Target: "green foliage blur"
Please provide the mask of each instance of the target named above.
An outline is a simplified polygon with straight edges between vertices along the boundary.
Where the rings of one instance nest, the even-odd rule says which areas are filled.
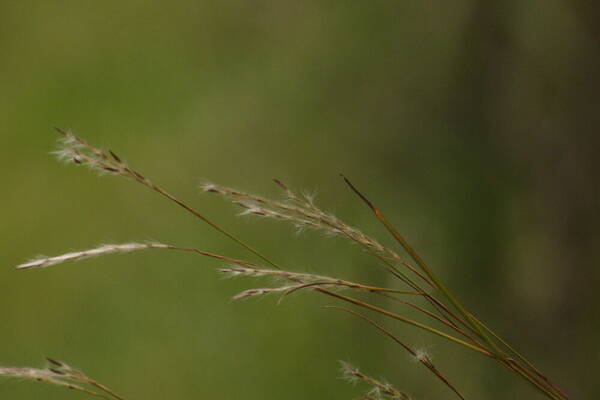
[[[252,192],[278,196],[271,178],[279,178],[295,189],[318,192],[317,204],[393,246],[384,230],[339,178],[340,171],[353,180],[390,218],[470,309],[526,354],[574,398],[599,398],[596,355],[600,354],[598,296],[600,251],[598,210],[600,54],[600,7],[591,1],[324,2],[246,1],[4,1],[0,2],[0,123],[2,134],[0,165],[3,193],[0,197],[0,365],[42,366],[44,354],[71,363],[131,400],[218,398],[223,399],[352,399],[367,389],[340,381],[337,360],[349,360],[373,376],[385,378],[417,399],[451,399],[453,394],[400,348],[359,319],[318,306],[335,302],[308,292],[291,295],[278,306],[275,297],[234,302],[229,298],[243,289],[268,285],[268,281],[222,280],[214,270],[223,264],[190,254],[157,251],[104,257],[35,271],[16,272],[12,267],[38,254],[54,255],[103,243],[156,240],[254,260],[247,253],[171,203],[135,183],[60,164],[49,154],[55,147],[55,126],[71,130],[97,145],[111,149],[142,172],[290,269],[327,274],[373,284],[397,285],[377,264],[357,247],[316,233],[294,234],[294,228],[269,221],[235,216],[238,210],[214,196],[200,193],[199,183],[206,179]],[[538,394],[490,361],[407,326],[385,320],[387,327],[413,346],[429,351],[437,365],[469,399],[535,399]],[[80,399],[83,395],[40,384],[1,380],[0,399]]]

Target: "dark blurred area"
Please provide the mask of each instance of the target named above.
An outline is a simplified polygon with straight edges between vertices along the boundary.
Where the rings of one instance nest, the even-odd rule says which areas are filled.
[[[270,180],[276,176],[298,190],[318,191],[317,203],[392,246],[384,230],[337,176],[342,171],[379,205],[470,309],[497,330],[577,400],[600,397],[596,373],[599,345],[600,219],[599,214],[600,128],[600,7],[592,1],[348,2],[204,1],[0,2],[0,121],[3,130],[0,172],[3,182],[2,211],[0,365],[40,365],[44,354],[68,361],[131,399],[253,398],[357,398],[363,389],[339,381],[338,359],[349,360],[376,377],[384,377],[418,399],[452,397],[448,390],[392,343],[360,321],[318,308],[331,300],[300,292],[276,306],[276,299],[229,302],[231,294],[269,282],[218,279],[218,263],[188,255],[147,253],[110,256],[40,271],[15,272],[13,266],[39,253],[51,255],[104,243],[154,239],[239,257],[251,258],[238,247],[138,185],[58,164],[48,153],[55,148],[53,125],[72,130],[96,145],[110,147],[141,171],[291,268],[379,284],[397,284],[355,246],[314,233],[295,235],[292,228],[267,221],[236,218],[237,210],[211,196],[199,195],[198,183],[204,178],[248,191],[278,195]],[[536,392],[491,362],[405,325],[384,322],[410,344],[428,350],[441,370],[471,399],[538,399]],[[55,388],[1,380],[0,399],[75,399],[81,396]]]

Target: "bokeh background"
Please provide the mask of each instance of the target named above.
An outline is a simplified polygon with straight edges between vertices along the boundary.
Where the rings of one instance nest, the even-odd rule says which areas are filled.
[[[337,360],[349,360],[373,376],[386,378],[418,399],[453,398],[446,388],[378,332],[350,316],[318,308],[332,300],[307,293],[292,295],[278,306],[274,297],[233,303],[229,298],[245,288],[265,286],[266,282],[220,279],[215,270],[222,264],[189,254],[154,251],[101,258],[39,271],[15,272],[13,266],[37,254],[54,255],[103,243],[153,239],[251,259],[245,252],[175,206],[135,183],[58,164],[49,153],[56,147],[53,126],[70,128],[93,143],[113,149],[135,167],[291,269],[325,273],[376,284],[394,284],[373,261],[355,246],[311,232],[297,236],[291,227],[268,221],[235,217],[237,210],[213,196],[199,194],[198,182],[205,179],[253,192],[278,196],[270,178],[278,177],[299,190],[318,191],[318,204],[393,246],[384,231],[337,176],[343,171],[381,207],[466,304],[538,364],[576,399],[600,397],[596,368],[599,360],[599,215],[598,210],[600,54],[600,8],[594,2],[546,0],[512,1],[295,2],[275,1],[4,1],[0,2],[0,117],[1,135],[0,365],[43,365],[44,354],[67,361],[131,399],[350,399],[365,391],[340,381]],[[439,367],[471,399],[534,399],[538,395],[493,363],[407,326],[388,322],[387,326],[410,344],[430,352]],[[79,399],[82,395],[47,386],[1,380],[0,399]]]

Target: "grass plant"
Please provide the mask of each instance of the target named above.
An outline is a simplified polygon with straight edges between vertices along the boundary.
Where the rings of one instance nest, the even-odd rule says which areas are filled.
[[[61,136],[61,146],[55,153],[60,160],[88,167],[100,173],[123,177],[143,185],[171,201],[245,249],[260,261],[255,262],[233,258],[199,249],[182,247],[158,242],[141,243],[107,244],[98,247],[51,257],[38,257],[16,267],[20,270],[44,268],[65,262],[82,260],[90,257],[144,250],[172,250],[192,252],[204,257],[216,258],[228,264],[219,271],[227,277],[258,278],[269,277],[276,283],[268,287],[250,288],[234,296],[235,300],[272,294],[284,297],[300,290],[338,300],[340,304],[324,306],[327,310],[344,312],[363,320],[406,351],[447,388],[452,395],[463,400],[470,397],[456,387],[451,378],[437,368],[429,356],[407,345],[392,328],[370,318],[366,313],[379,314],[383,320],[391,323],[395,320],[447,340],[469,351],[474,351],[505,368],[529,385],[545,398],[556,400],[570,400],[568,396],[532,363],[463,306],[458,299],[370,199],[346,178],[342,177],[353,193],[368,207],[397,243],[402,252],[383,245],[378,241],[317,206],[313,196],[298,193],[279,180],[273,180],[283,193],[283,200],[275,200],[211,183],[203,183],[202,188],[204,192],[218,195],[240,207],[242,215],[250,215],[290,223],[300,231],[308,229],[343,238],[359,246],[372,256],[384,270],[395,278],[395,287],[380,287],[339,278],[291,270],[275,262],[243,240],[223,228],[204,213],[193,208],[130,167],[115,152],[102,150],[69,132],[57,129]],[[0,376],[15,377],[35,380],[80,391],[93,396],[123,400],[121,396],[64,363],[48,358],[49,365],[46,369],[23,368],[0,368]],[[409,395],[389,384],[370,377],[346,362],[341,362],[343,374],[349,381],[366,383],[371,388],[362,399],[412,399]],[[416,320],[402,315],[408,307],[417,310],[423,318]],[[433,321],[441,323],[442,329],[431,326]]]

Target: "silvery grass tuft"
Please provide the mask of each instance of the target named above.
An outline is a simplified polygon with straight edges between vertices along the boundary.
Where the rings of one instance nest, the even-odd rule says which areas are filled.
[[[433,334],[469,351],[474,351],[507,369],[528,384],[544,398],[558,400],[570,399],[561,389],[527,359],[464,307],[455,295],[449,290],[432,269],[377,207],[344,176],[344,181],[359,200],[365,204],[393,238],[402,252],[382,245],[379,241],[317,206],[312,195],[299,194],[277,179],[273,180],[282,192],[284,199],[276,200],[211,183],[202,184],[203,192],[220,195],[241,208],[240,215],[249,215],[290,223],[300,231],[308,229],[343,238],[356,245],[374,257],[379,267],[396,278],[394,287],[380,287],[336,277],[293,271],[275,262],[240,238],[224,229],[205,214],[193,208],[131,167],[113,152],[97,148],[70,132],[57,129],[61,136],[61,146],[55,153],[61,161],[88,167],[99,173],[123,177],[143,185],[171,201],[242,247],[261,262],[254,262],[161,242],[111,244],[51,257],[41,256],[17,266],[18,270],[43,268],[70,261],[77,261],[96,256],[125,253],[141,250],[173,250],[191,252],[201,256],[219,259],[228,264],[219,270],[226,277],[269,278],[275,283],[271,286],[246,289],[232,298],[241,299],[270,295],[280,295],[280,300],[292,293],[301,291],[325,296],[337,302],[333,305],[324,305],[323,309],[338,312],[363,320],[414,358],[457,398],[464,399],[468,397],[459,390],[450,378],[437,367],[427,353],[416,349],[405,343],[396,332],[398,323],[411,326],[427,334]],[[51,366],[45,369],[23,368],[0,368],[0,376],[31,379],[77,390],[90,395],[123,400],[119,395],[64,363],[49,359]],[[368,376],[352,365],[342,362],[343,376],[351,381],[365,383],[371,388],[361,399],[392,399],[409,400],[414,398],[392,385]],[[421,318],[416,320],[405,317],[402,312],[408,308],[420,311]],[[366,314],[380,315],[390,326],[374,320]]]
[[[398,390],[391,384],[382,382],[363,373],[357,368],[347,362],[341,361],[341,369],[343,378],[352,384],[365,383],[370,386],[370,390],[361,399],[381,399],[386,398],[402,400],[413,400],[410,396]]]
[[[63,362],[47,357],[48,365],[42,369],[34,368],[4,367],[0,367],[0,376],[36,381],[50,384],[81,392],[93,396],[109,400],[110,399],[125,400],[107,387],[87,376],[81,371],[74,368]]]
[[[102,255],[116,253],[124,253],[138,250],[154,248],[160,248],[162,249],[169,248],[169,246],[161,243],[126,243],[124,244],[107,244],[91,249],[63,254],[63,255],[53,257],[39,256],[23,264],[17,266],[16,269],[43,268],[69,261],[74,261]]]

